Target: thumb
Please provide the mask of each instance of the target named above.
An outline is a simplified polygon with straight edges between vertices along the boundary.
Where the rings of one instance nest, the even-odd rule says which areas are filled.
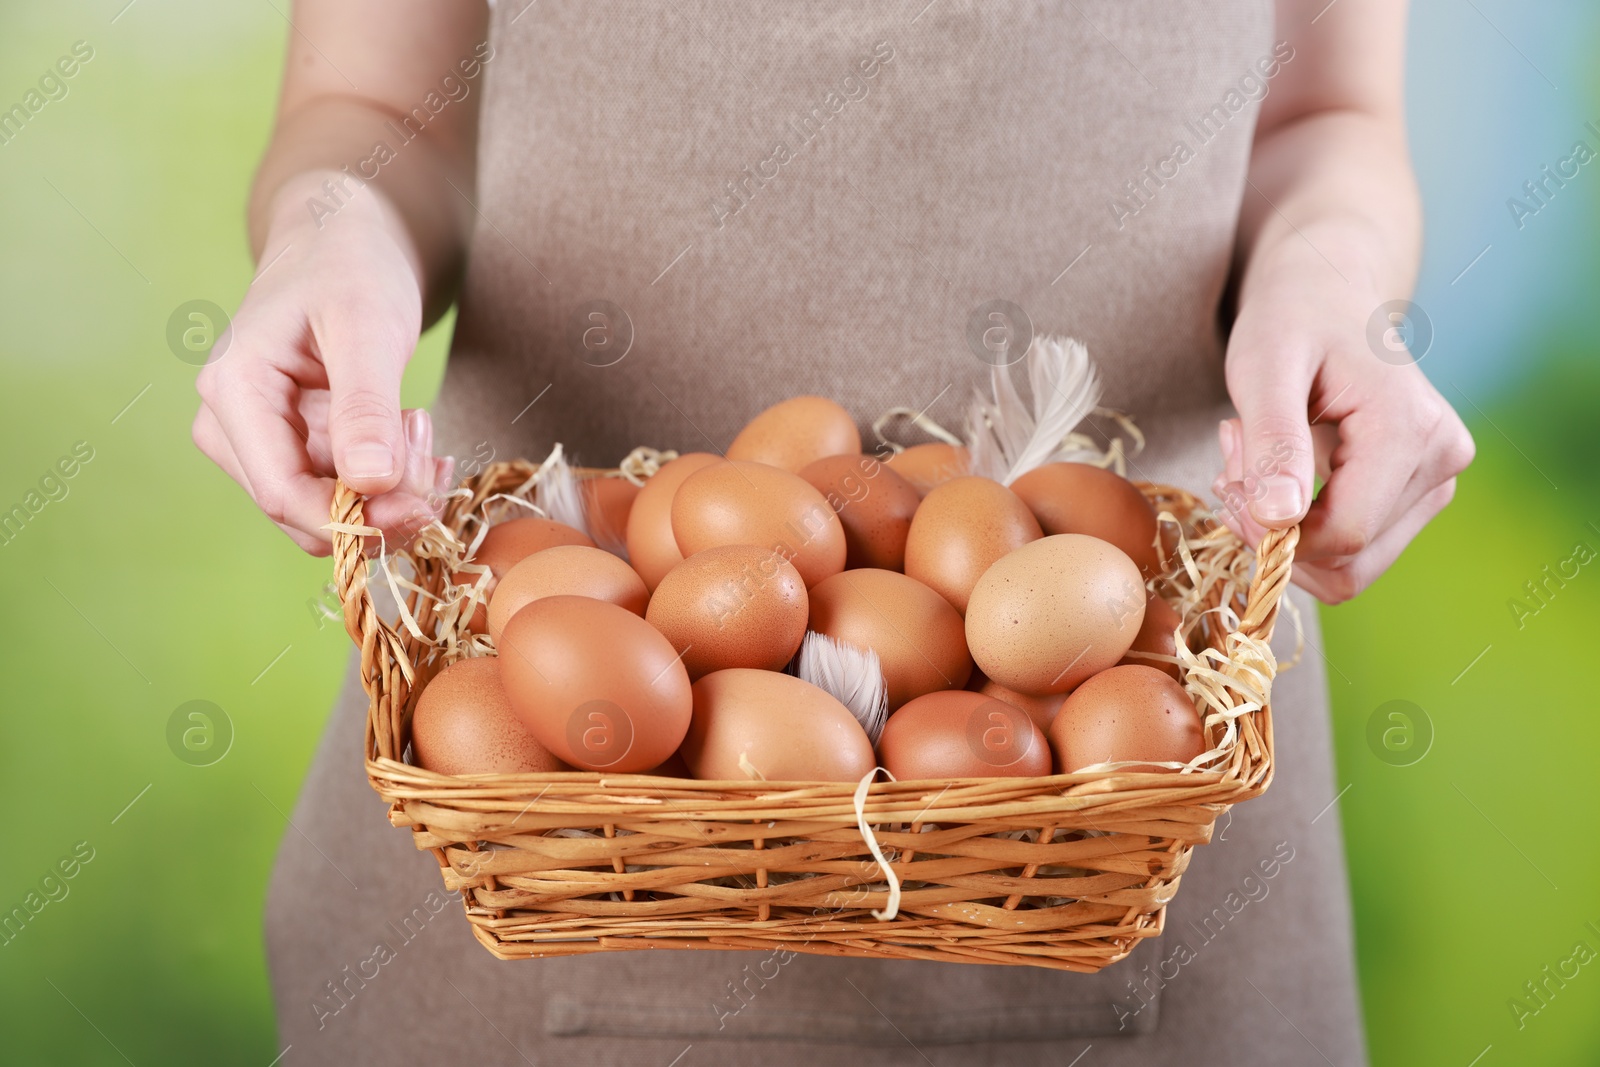
[[[317,334],[329,383],[328,431],[331,450],[337,475],[352,489],[370,495],[388,492],[398,486],[407,468],[408,455],[400,408],[400,380],[417,336],[382,311],[346,306],[325,322]]]
[[[1240,415],[1241,433],[1242,489],[1250,516],[1263,527],[1278,528],[1288,527],[1303,519],[1311,501],[1314,470],[1314,448],[1307,415],[1308,386],[1267,370],[1249,376],[1253,379],[1229,390]]]

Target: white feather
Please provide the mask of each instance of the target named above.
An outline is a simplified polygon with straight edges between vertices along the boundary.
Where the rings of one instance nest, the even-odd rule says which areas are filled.
[[[1009,367],[991,367],[992,400],[976,395],[969,411],[968,437],[973,472],[1009,485],[1027,471],[1080,449],[1068,444],[1068,438],[1097,405],[1101,394],[1100,381],[1084,345],[1075,339],[1043,335],[1035,337],[1026,356],[1032,399],[1031,413],[1018,393]]]
[[[811,630],[804,637],[798,659],[798,677],[824,690],[844,704],[863,727],[872,743],[876,745],[888,715],[886,684],[877,653]]]
[[[576,475],[565,457],[563,447],[558,443],[540,466],[535,487],[534,505],[551,519],[569,526],[589,535],[586,510]]]

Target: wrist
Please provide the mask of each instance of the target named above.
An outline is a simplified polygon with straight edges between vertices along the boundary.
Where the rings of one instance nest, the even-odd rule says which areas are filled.
[[[408,265],[421,290],[424,276],[421,257],[403,216],[383,189],[374,182],[366,182],[346,169],[321,168],[301,172],[287,179],[271,193],[265,214],[265,235],[261,243],[259,261],[266,265],[292,244],[310,248],[327,241],[375,241],[392,247]]]

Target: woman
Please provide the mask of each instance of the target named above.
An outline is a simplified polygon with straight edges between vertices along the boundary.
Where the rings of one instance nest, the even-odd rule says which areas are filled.
[[[613,463],[635,445],[721,449],[748,415],[781,398],[811,392],[845,401],[863,423],[894,404],[921,408],[951,426],[986,365],[964,338],[994,298],[1018,305],[1034,329],[1081,337],[1102,368],[1108,404],[1134,413],[1151,441],[1136,475],[1216,492],[1241,536],[1301,522],[1295,583],[1330,604],[1357,594],[1449,500],[1473,447],[1459,420],[1405,355],[1392,309],[1411,289],[1419,255],[1419,211],[1402,128],[1403,6],[1382,0],[1075,0],[1059,7],[938,0],[893,5],[677,3],[641,10],[591,1],[302,0],[296,4],[278,125],[255,185],[249,220],[261,268],[234,321],[231,349],[202,372],[194,439],[302,549],[322,555],[333,475],[372,497],[366,515],[398,537],[457,471],[438,454],[540,457],[556,439],[589,463]],[[503,964],[477,946],[443,894],[433,862],[388,825],[360,770],[364,697],[349,679],[283,843],[267,906],[268,949],[282,1035],[296,1063],[437,1062],[449,1054],[486,1062],[802,1064],[840,1048],[851,1062],[1070,1063],[1198,1063],[1364,1063],[1321,657],[1314,653],[1276,688],[1278,781],[1197,852],[1161,937],[1096,977],[1029,969],[721,953],[628,952]],[[459,296],[460,312],[434,430],[427,412],[399,411],[399,381],[418,334]],[[598,322],[604,346],[581,340]]]

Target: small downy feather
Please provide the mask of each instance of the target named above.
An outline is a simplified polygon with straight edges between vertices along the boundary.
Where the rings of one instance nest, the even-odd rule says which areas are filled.
[[[558,443],[540,466],[535,486],[534,504],[547,517],[590,535],[585,506],[576,475],[565,457],[562,445]]]
[[[1068,437],[1096,407],[1102,390],[1097,373],[1084,345],[1075,339],[1043,335],[1035,337],[1026,355],[1033,404],[1031,413],[1019,394],[1009,367],[991,367],[992,400],[977,393],[969,410],[968,436],[972,471],[1009,485],[1026,472],[1053,460],[1074,456],[1083,450],[1068,443]]]
[[[877,653],[814,631],[809,631],[804,637],[798,659],[798,677],[824,690],[844,704],[861,724],[875,747],[888,716],[886,685]]]

